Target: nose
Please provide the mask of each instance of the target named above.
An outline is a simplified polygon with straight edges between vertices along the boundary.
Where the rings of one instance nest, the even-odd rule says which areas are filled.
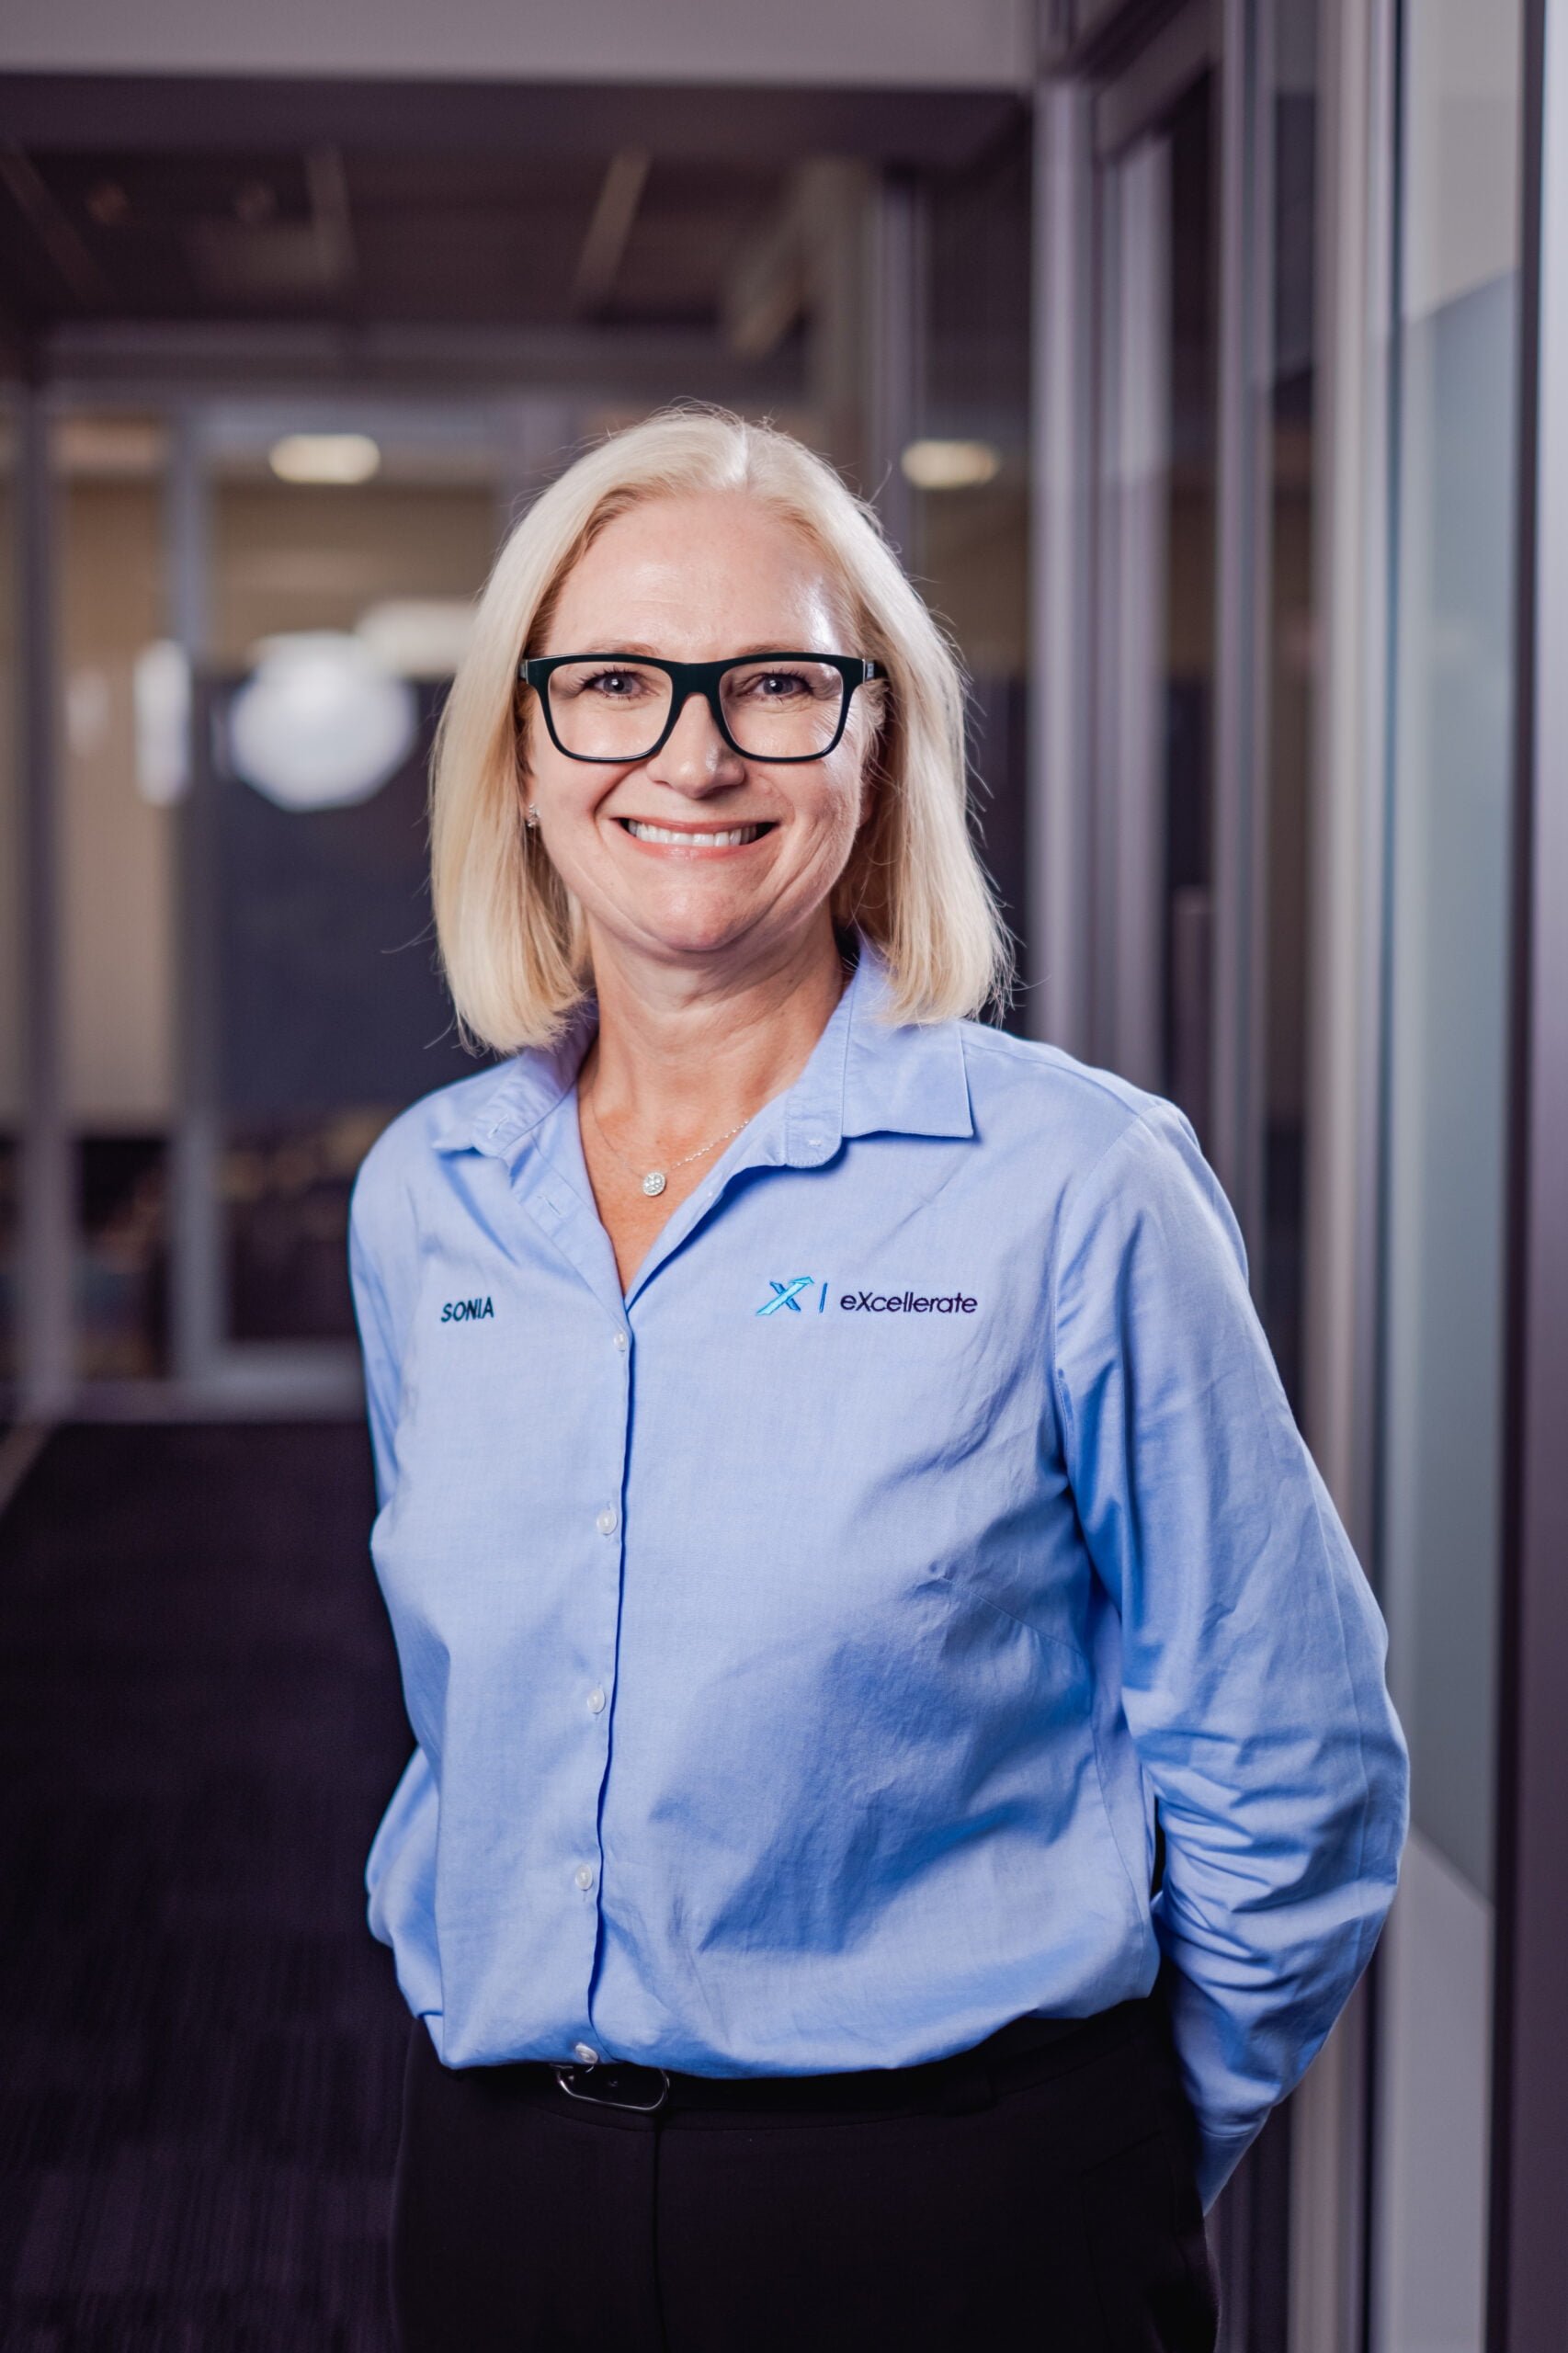
[[[744,765],[725,742],[717,726],[710,706],[700,693],[688,694],[669,736],[661,749],[646,765],[646,773],[653,780],[687,794],[699,794],[733,781],[744,775]]]

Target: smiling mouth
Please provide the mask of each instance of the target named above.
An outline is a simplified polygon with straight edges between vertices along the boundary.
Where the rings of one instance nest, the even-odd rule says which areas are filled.
[[[727,847],[747,845],[774,829],[775,820],[746,824],[725,829],[702,830],[667,827],[627,818],[616,820],[634,838],[657,844],[686,847]]]

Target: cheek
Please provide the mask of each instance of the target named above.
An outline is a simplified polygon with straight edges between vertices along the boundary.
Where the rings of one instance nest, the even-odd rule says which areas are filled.
[[[797,813],[808,818],[803,837],[813,846],[813,854],[842,857],[852,844],[859,824],[859,784],[853,766],[826,783],[806,811]]]

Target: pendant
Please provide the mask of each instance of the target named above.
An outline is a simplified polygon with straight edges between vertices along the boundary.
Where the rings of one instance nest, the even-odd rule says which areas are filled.
[[[666,1178],[664,1173],[654,1170],[645,1175],[642,1181],[642,1190],[645,1196],[654,1197],[662,1193],[665,1188]]]

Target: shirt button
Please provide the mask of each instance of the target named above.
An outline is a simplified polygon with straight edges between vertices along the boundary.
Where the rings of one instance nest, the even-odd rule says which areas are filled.
[[[624,1331],[619,1330],[614,1334],[614,1345],[618,1351],[623,1352],[628,1348],[629,1343],[627,1335]]]
[[[594,2047],[583,2041],[578,2041],[574,2046],[574,2056],[582,2064],[591,2066],[598,2063],[599,2055]]]
[[[614,1532],[618,1524],[618,1512],[613,1506],[608,1506],[599,1512],[597,1518],[596,1524],[599,1531],[607,1536]]]
[[[604,1711],[606,1704],[606,1693],[602,1688],[596,1688],[588,1696],[587,1705],[590,1711],[597,1715]]]
[[[574,1881],[577,1887],[585,1893],[593,1887],[595,1875],[591,1867],[585,1864],[578,1867],[574,1874]]]

